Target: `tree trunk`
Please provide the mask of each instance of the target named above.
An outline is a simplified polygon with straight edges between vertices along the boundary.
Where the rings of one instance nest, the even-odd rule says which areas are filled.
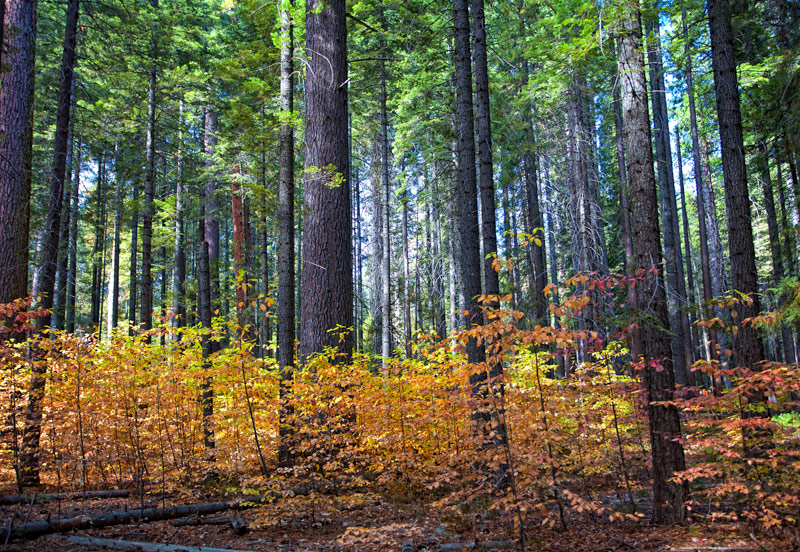
[[[690,237],[690,231],[685,193],[685,189],[683,169],[683,159],[680,138],[680,127],[676,126],[675,134],[676,144],[676,151],[678,162],[679,187],[682,217],[685,263],[685,273],[687,277],[687,301],[689,305],[699,304],[694,295],[695,285],[693,265],[692,261],[693,259]],[[689,317],[691,327],[695,327],[696,317],[693,310]],[[691,375],[694,380],[694,375],[687,371],[687,376]],[[690,384],[696,386],[696,382]]]
[[[0,212],[0,305],[28,295],[28,258],[33,122],[34,80],[36,35],[36,0],[14,0],[5,11],[2,26],[12,31],[11,36],[5,36],[9,48],[2,49],[2,63],[10,69],[0,72],[0,196],[6,198],[4,207]]]
[[[205,169],[207,173],[207,179],[205,185],[204,223],[205,232],[204,239],[208,244],[209,250],[209,263],[212,318],[214,313],[222,308],[222,300],[220,286],[220,234],[218,204],[216,197],[218,185],[215,169],[216,164],[214,158],[216,153],[217,137],[217,115],[214,107],[209,106],[205,109],[204,118],[204,141]],[[219,344],[212,344],[212,349],[216,350]]]
[[[382,309],[381,338],[381,347],[382,367],[385,372],[387,368],[387,360],[392,354],[392,310],[391,287],[391,215],[390,211],[391,197],[391,191],[389,174],[390,170],[388,139],[387,96],[386,84],[387,76],[386,72],[385,61],[381,61],[380,126],[381,169],[382,233],[380,237],[382,244],[382,256],[380,268],[381,276],[381,305]]]
[[[721,145],[731,271],[731,283],[734,290],[748,296],[750,300],[737,305],[738,317],[733,321],[738,327],[733,346],[735,365],[752,370],[759,370],[758,364],[764,360],[764,348],[756,327],[751,324],[743,324],[742,320],[758,315],[760,307],[748,187],[744,151],[738,83],[734,53],[734,40],[731,22],[731,10],[728,0],[708,0],[709,23],[716,99]],[[744,448],[746,454],[756,454],[762,444],[755,442],[765,436],[763,431],[744,430]],[[764,398],[760,393],[750,393],[747,402],[762,402]],[[745,412],[751,416],[760,416],[756,413]]]
[[[76,55],[78,8],[78,0],[70,0],[67,7],[62,62],[61,66],[53,160],[50,176],[50,186],[49,203],[44,236],[44,252],[41,278],[42,286],[40,307],[47,310],[52,309],[55,286],[55,276],[59,247],[61,212],[63,201],[72,99],[72,84]],[[21,482],[23,486],[38,486],[40,481],[39,466],[39,446],[42,418],[42,405],[46,385],[45,372],[48,366],[43,362],[33,362],[32,366],[28,402],[25,415],[25,423],[20,461],[22,473]],[[50,325],[51,317],[49,313],[36,318],[36,327],[40,332]]]
[[[613,88],[614,120],[618,174],[619,172],[621,224],[625,253],[625,273],[630,279],[635,273],[635,265],[633,253],[633,245],[630,218],[629,187],[625,156],[622,113],[619,78],[618,77]],[[639,328],[635,326],[631,329],[630,344],[631,359],[639,359],[643,352]],[[628,285],[628,304],[635,309],[638,303],[636,285]]]
[[[65,180],[63,189],[62,210],[59,233],[59,244],[58,261],[56,269],[53,303],[53,316],[51,324],[51,328],[63,330],[65,326],[67,279],[69,252],[69,237],[71,218],[71,212],[70,208],[72,193],[72,182],[74,160],[73,117],[71,117],[67,150]],[[73,82],[73,94],[74,92],[74,80]]]
[[[105,249],[106,226],[105,228],[106,170],[105,152],[101,150],[98,161],[98,175],[96,181],[96,205],[94,215],[94,241],[92,253],[92,277],[90,323],[90,327],[97,330],[99,335],[101,334],[101,311],[103,280],[103,256]]]
[[[76,311],[77,256],[78,224],[78,219],[81,173],[81,140],[78,136],[76,150],[74,154],[74,182],[72,188],[72,192],[68,252],[69,259],[68,263],[65,314],[65,328],[67,332],[74,333],[75,329]]]
[[[409,282],[410,275],[409,264],[408,216],[408,188],[404,188],[401,200],[402,206],[402,223],[401,221],[402,241],[403,271],[403,298],[404,330],[405,334],[404,339],[405,356],[408,360],[412,357],[411,344],[412,331],[411,324],[411,312]]]
[[[201,241],[198,256],[198,313],[201,325],[204,331],[201,341],[203,368],[207,374],[211,366],[210,357],[213,352],[211,336],[212,324],[210,271],[209,266],[209,247],[207,241]],[[202,422],[205,448],[210,451],[215,447],[213,416],[214,412],[213,391],[209,375],[204,374],[201,389]]]
[[[533,269],[531,276],[532,282],[534,323],[546,325],[548,317],[547,312],[547,300],[544,294],[544,290],[548,283],[544,229],[539,200],[538,166],[535,148],[537,139],[533,120],[527,110],[523,110],[523,116],[526,132],[530,133],[530,141],[523,153],[523,165],[526,197],[527,201],[527,217],[534,236],[528,239]],[[530,69],[527,62],[523,62],[522,76],[526,85]],[[531,112],[535,111],[533,101],[531,101]]]
[[[349,216],[350,192],[347,128],[347,43],[346,8],[344,0],[309,0],[307,4],[306,45],[308,56],[306,86],[306,170],[305,189],[306,211],[303,230],[304,268],[302,272],[302,347],[304,360],[328,347],[335,347],[346,362],[351,358],[353,346],[352,275],[351,225]]]
[[[136,324],[136,308],[138,292],[138,268],[137,264],[138,234],[139,220],[138,209],[134,209],[131,218],[131,244],[130,261],[129,284],[129,305],[128,310],[129,334],[133,335]],[[135,205],[137,201],[139,193],[139,183],[135,182],[133,186],[133,201]]]
[[[480,254],[477,186],[475,170],[475,136],[473,119],[472,86],[468,0],[455,0],[453,4],[456,90],[457,163],[453,207],[460,244],[458,251],[459,278],[461,285],[461,309],[467,311],[467,327],[483,324],[483,316],[478,299],[482,292],[481,282],[482,264]],[[502,393],[502,384],[498,385],[502,372],[502,366],[498,363],[484,370],[479,370],[470,375],[471,394],[478,404],[472,415],[475,430],[481,438],[480,448],[501,446],[505,441],[506,435],[500,414],[492,401],[493,395]],[[486,362],[485,348],[472,336],[466,343],[467,360],[472,364],[477,365]],[[491,467],[500,483],[505,484],[506,474],[496,472],[497,467]],[[487,466],[481,460],[478,464],[478,469],[484,470]],[[491,205],[493,209],[494,201],[492,192]],[[501,466],[499,471],[504,472],[505,468]]]
[[[484,295],[499,295],[499,275],[493,267],[493,261],[497,254],[495,195],[492,150],[491,118],[487,53],[487,36],[485,18],[484,0],[473,0],[473,55],[477,125],[478,182],[480,201],[481,236],[484,254],[483,259]]]
[[[110,339],[112,331],[117,327],[119,317],[120,258],[121,218],[121,198],[122,178],[119,171],[119,162],[118,145],[115,143],[115,193],[114,216],[114,233],[112,255],[112,274],[109,286],[109,292],[110,306],[108,310],[108,335]]]
[[[186,325],[186,311],[185,286],[186,274],[185,229],[184,168],[183,154],[184,142],[184,101],[181,97],[179,104],[177,167],[175,190],[175,207],[174,266],[172,278],[173,302],[172,308],[174,312],[173,327],[180,328]],[[179,339],[178,333],[175,339]]]
[[[666,98],[666,92],[660,39],[659,12],[657,8],[650,18],[647,26],[648,38],[651,42],[648,49],[648,63],[650,71],[650,86],[653,117],[653,126],[662,219],[662,228],[665,260],[664,273],[664,281],[667,287],[667,296],[675,377],[678,385],[686,385],[693,376],[688,370],[693,361],[691,347],[688,337],[688,319],[686,309],[686,288],[684,278],[678,226],[674,179],[669,133],[669,123]]]
[[[289,401],[295,363],[295,330],[294,209],[294,127],[287,119],[280,128],[278,211],[278,280],[277,301],[278,305],[277,352],[280,374],[280,408],[278,461],[285,466],[291,458],[290,443],[293,433],[291,422],[293,408]],[[293,47],[294,29],[289,11],[281,4],[280,16],[281,28],[280,77],[280,110],[287,117],[292,113],[294,105],[293,92],[294,83],[293,72]]]
[[[683,447],[677,440],[681,437],[680,419],[677,407],[653,404],[657,401],[673,400],[675,385],[669,337],[662,329],[668,324],[666,295],[661,279],[657,274],[662,259],[659,233],[657,193],[653,165],[640,15],[637,4],[629,5],[622,23],[622,33],[619,40],[619,67],[624,125],[625,152],[631,195],[631,224],[634,235],[634,268],[644,272],[644,280],[639,283],[638,306],[642,316],[640,323],[645,365],[644,373],[647,390],[651,449],[653,462],[654,520],[658,523],[683,523],[686,518],[684,503],[688,496],[688,486],[671,481],[675,473],[685,469]]]

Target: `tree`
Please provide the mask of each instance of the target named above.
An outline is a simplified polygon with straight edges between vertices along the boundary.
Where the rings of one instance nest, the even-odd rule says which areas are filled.
[[[295,361],[295,339],[294,208],[294,128],[292,119],[294,106],[293,50],[294,44],[294,29],[290,16],[291,1],[283,1],[280,5],[280,106],[282,118],[280,132],[278,210],[278,289],[277,293],[278,311],[278,360],[280,372],[280,398],[281,396],[279,462],[284,464],[288,463],[290,455],[287,441],[292,433],[289,425],[290,407],[287,403]]]
[[[22,0],[9,3],[4,13],[3,26],[12,33],[4,36],[5,41],[0,48],[2,64],[0,74],[0,195],[4,198],[0,212],[0,303],[6,303],[27,295],[28,283],[28,253],[34,89],[34,73],[36,42],[36,0]]]
[[[663,330],[668,326],[666,295],[659,273],[662,260],[658,221],[657,193],[651,146],[651,138],[642,42],[641,20],[638,5],[623,4],[618,48],[627,171],[630,186],[631,216],[635,269],[645,272],[645,279],[638,287],[637,294],[643,352],[644,372],[647,391],[650,437],[653,465],[654,522],[659,523],[681,523],[687,518],[684,503],[688,496],[687,484],[671,481],[675,473],[685,469],[683,447],[677,440],[681,435],[679,412],[674,405],[654,404],[658,401],[668,401],[673,398],[675,387],[669,335]]]
[[[344,0],[309,0],[306,6],[306,48],[308,56],[306,86],[306,169],[304,193],[306,208],[303,224],[303,253],[302,288],[303,298],[301,312],[303,361],[329,347],[336,347],[343,358],[350,358],[353,349],[352,264],[347,116],[348,99],[346,6]]]

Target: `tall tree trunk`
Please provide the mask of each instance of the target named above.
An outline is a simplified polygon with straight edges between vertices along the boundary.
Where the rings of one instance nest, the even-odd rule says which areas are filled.
[[[382,309],[381,338],[381,347],[382,367],[385,372],[387,368],[387,360],[392,354],[392,310],[391,287],[391,215],[390,211],[391,197],[391,191],[389,174],[390,170],[388,139],[387,96],[386,82],[387,78],[385,61],[381,60],[380,116],[381,120],[380,130],[381,172],[382,226],[382,233],[380,237],[382,244],[382,256],[380,268],[381,276],[381,305]]]
[[[620,94],[620,79],[618,78],[613,86],[614,122],[617,160],[620,188],[620,199],[621,223],[625,253],[625,272],[628,277],[632,277],[635,272],[635,265],[633,253],[633,244],[630,217],[629,188],[625,156],[622,113]],[[639,359],[643,352],[639,328],[635,326],[631,329],[630,344],[631,359]],[[628,304],[635,309],[638,303],[636,285],[628,285]]]
[[[709,24],[711,41],[712,61],[721,146],[731,272],[731,281],[733,289],[748,296],[749,300],[737,306],[738,319],[734,321],[739,327],[733,343],[735,365],[758,371],[758,364],[764,360],[764,347],[757,330],[753,324],[741,324],[742,320],[758,315],[760,311],[757,276],[743,138],[738,83],[734,53],[734,40],[731,22],[731,8],[727,0],[708,0]],[[744,449],[747,454],[756,454],[761,445],[757,441],[765,436],[763,431],[744,430]],[[763,396],[759,393],[750,393],[748,397],[749,402],[763,402]],[[749,412],[753,417],[760,414]]]
[[[536,153],[536,133],[533,119],[527,110],[522,110],[526,133],[530,133],[530,139],[523,152],[523,163],[525,187],[527,203],[527,217],[534,236],[528,240],[533,268],[532,274],[533,308],[535,319],[534,323],[546,325],[547,321],[547,300],[544,294],[544,290],[548,282],[546,256],[546,246],[543,233],[544,227],[541,211],[539,197],[538,168]],[[523,64],[522,76],[523,82],[527,84],[530,69],[526,60]],[[534,111],[534,104],[532,99],[530,103],[531,108],[530,113]]]
[[[668,323],[666,295],[661,279],[651,269],[658,270],[662,259],[659,231],[657,194],[652,154],[640,14],[637,3],[626,6],[619,43],[619,67],[624,125],[625,150],[631,197],[631,223],[634,234],[634,269],[644,271],[645,278],[639,285],[639,309],[642,315],[640,323],[645,365],[644,373],[647,390],[650,437],[653,465],[654,521],[658,523],[683,523],[686,518],[684,503],[688,496],[688,486],[671,481],[675,474],[685,469],[683,448],[678,440],[681,436],[680,419],[677,407],[654,403],[658,401],[671,401],[674,396],[675,385],[669,337],[662,330]]]
[[[280,128],[278,211],[278,280],[277,301],[278,305],[277,352],[280,374],[280,408],[278,461],[285,466],[290,460],[290,440],[293,434],[291,423],[292,407],[289,401],[295,363],[295,334],[294,207],[294,126],[286,119]],[[284,1],[280,11],[281,32],[280,73],[280,110],[287,117],[292,113],[294,105],[293,50],[294,29],[289,9],[292,3],[287,6]]]
[[[207,374],[211,366],[212,343],[210,334],[212,326],[210,269],[209,268],[209,249],[208,242],[201,240],[198,255],[198,313],[201,325],[204,331],[201,341],[204,374],[201,389],[202,420],[204,439],[204,445],[207,451],[213,450],[215,445],[213,418],[214,411],[213,394],[210,378]]]
[[[184,172],[183,150],[184,144],[183,132],[184,120],[184,100],[181,99],[179,105],[179,122],[176,186],[175,191],[175,221],[174,252],[174,265],[172,286],[173,290],[173,307],[174,315],[173,324],[175,328],[180,328],[186,325],[186,309],[185,291],[186,269],[187,262],[184,243],[185,239]]]
[[[218,202],[216,197],[218,185],[214,157],[216,153],[217,137],[217,115],[214,107],[209,106],[205,109],[204,120],[204,141],[205,169],[207,173],[207,179],[205,185],[204,224],[204,239],[209,245],[209,262],[212,318],[214,313],[222,308],[222,299],[220,285],[220,230]],[[212,344],[212,350],[216,350],[219,344]]]
[[[70,0],[67,7],[60,83],[59,87],[53,161],[49,180],[50,184],[49,204],[45,226],[44,251],[41,280],[42,282],[40,307],[46,310],[52,309],[55,286],[55,276],[59,246],[61,214],[66,167],[72,98],[72,84],[76,55],[78,8],[78,0]],[[42,405],[46,383],[45,375],[46,363],[34,362],[32,367],[20,462],[22,470],[21,485],[26,486],[34,486],[39,484],[39,446],[42,418]],[[49,313],[36,318],[37,331],[41,331],[50,325],[51,317]]]
[[[62,211],[59,233],[59,244],[58,261],[56,269],[53,303],[53,315],[51,327],[63,330],[65,326],[67,279],[69,252],[69,237],[71,218],[72,179],[73,175],[74,155],[73,122],[74,117],[71,117],[67,150],[65,183],[63,188]]]
[[[91,298],[90,327],[97,329],[99,336],[101,333],[101,311],[103,280],[103,256],[105,248],[106,226],[105,208],[106,194],[106,167],[105,152],[101,150],[98,161],[98,175],[96,181],[96,205],[94,215],[94,242],[92,252],[92,279]]]
[[[144,202],[142,230],[142,255],[140,321],[142,329],[146,331],[152,328],[153,296],[152,269],[153,260],[152,247],[155,188],[155,121],[157,74],[157,55],[158,23],[154,20],[151,25],[149,82],[148,89],[148,114],[146,134],[146,147]],[[151,0],[151,4],[154,10],[158,10],[158,0]]]
[[[475,85],[475,96],[477,123],[478,184],[480,196],[480,204],[481,236],[484,254],[483,259],[483,275],[486,295],[499,295],[499,276],[493,267],[493,261],[497,253],[497,240],[494,177],[493,169],[491,119],[487,54],[487,36],[485,18],[484,0],[473,0],[473,58]]]
[[[692,375],[687,369],[693,363],[691,347],[687,333],[689,329],[686,308],[686,293],[678,228],[677,212],[669,132],[669,123],[666,98],[666,92],[660,38],[659,14],[658,8],[648,19],[647,30],[649,43],[648,52],[648,63],[650,71],[650,86],[653,122],[653,128],[658,176],[658,186],[661,206],[663,243],[665,261],[664,272],[669,314],[669,325],[672,336],[671,343],[676,381],[680,385],[686,385]]]
[[[250,283],[247,258],[248,241],[246,229],[249,224],[246,216],[246,199],[241,181],[242,175],[241,166],[236,166],[231,177],[231,192],[233,235],[234,269],[236,304],[237,322],[241,328],[250,327],[246,333],[246,339],[251,340],[255,339],[249,315],[250,311]]]
[[[347,128],[347,45],[346,8],[344,0],[309,0],[306,5],[306,47],[308,55],[306,86],[306,175],[304,192],[306,203],[303,232],[305,266],[302,273],[302,340],[303,360],[327,347],[336,347],[344,360],[352,356],[353,338],[350,328],[353,324],[353,312],[351,229],[349,213],[350,191]],[[335,328],[345,328],[344,335],[340,335]]]
[[[129,281],[129,301],[128,312],[129,334],[133,335],[136,324],[136,309],[138,293],[138,244],[139,212],[135,207],[131,217],[131,243]],[[138,200],[139,190],[139,183],[134,181],[133,188],[133,203],[136,204]]]
[[[403,298],[404,330],[405,334],[404,339],[405,357],[408,359],[412,357],[411,344],[412,329],[411,324],[411,312],[409,282],[410,275],[409,264],[408,214],[408,188],[404,188],[401,200],[402,208],[402,223],[401,221],[402,241],[403,271]]]
[[[118,144],[115,143],[115,191],[114,214],[114,231],[112,254],[112,273],[109,285],[109,294],[110,306],[108,310],[108,321],[107,325],[109,339],[113,331],[117,326],[119,318],[119,298],[120,276],[120,252],[121,230],[121,208],[122,176],[119,170],[119,161]]]
[[[685,189],[683,169],[683,160],[680,137],[680,127],[676,126],[675,132],[677,160],[678,160],[679,189],[681,206],[685,262],[685,272],[687,279],[687,301],[689,305],[693,305],[698,304],[694,296],[695,284],[692,258],[693,260],[690,237],[690,231],[685,193]],[[689,314],[689,321],[692,328],[695,324],[695,313]],[[687,372],[687,376],[691,374],[691,372]]]
[[[15,0],[9,4],[3,15],[3,26],[11,31],[10,36],[4,36],[8,48],[1,48],[3,67],[8,67],[9,71],[0,71],[0,194],[6,203],[0,214],[0,305],[27,296],[28,284],[28,259],[32,150],[35,53],[36,39],[36,0]]]
[[[477,186],[475,170],[475,137],[472,98],[472,81],[468,0],[453,0],[456,92],[457,161],[453,207],[460,245],[458,249],[459,276],[461,287],[461,308],[468,312],[466,321],[468,327],[483,324],[483,316],[478,299],[482,292],[481,280],[482,264],[480,254]],[[505,428],[491,397],[502,373],[502,365],[496,364],[487,369],[474,372],[470,377],[471,393],[479,404],[471,416],[482,442],[480,448],[502,445],[506,438]],[[486,361],[485,350],[475,337],[470,337],[466,345],[467,359],[472,364],[478,365]],[[505,473],[495,473],[500,483],[505,484]],[[478,469],[485,469],[485,465],[481,462]],[[502,387],[498,385],[497,391],[502,394]],[[490,206],[494,206],[493,192]]]
[[[700,145],[694,91],[694,80],[692,64],[691,47],[687,27],[685,10],[681,10],[682,30],[684,41],[685,65],[685,75],[690,115],[690,124],[692,143],[693,171],[696,189],[701,266],[701,270],[703,289],[704,319],[709,320],[714,317],[713,309],[711,303],[714,297],[711,268],[709,245],[709,215],[707,211],[709,207],[713,210],[713,205],[707,206],[705,190],[706,190],[705,173],[701,162]],[[715,329],[708,329],[707,357],[709,361],[718,359],[717,349],[718,337]]]
[[[76,311],[77,256],[78,224],[78,216],[82,162],[81,155],[81,141],[79,136],[74,154],[74,182],[72,188],[72,192],[68,252],[69,259],[68,263],[65,314],[65,328],[67,332],[74,333],[75,329]]]

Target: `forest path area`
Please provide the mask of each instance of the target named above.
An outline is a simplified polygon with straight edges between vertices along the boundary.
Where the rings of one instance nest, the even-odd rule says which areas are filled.
[[[429,502],[393,498],[383,494],[360,492],[333,496],[293,496],[238,512],[224,511],[216,515],[126,524],[46,536],[31,540],[0,544],[0,550],[49,552],[110,549],[103,540],[114,540],[114,549],[200,552],[205,549],[276,552],[400,552],[450,550],[520,550],[517,537],[519,529],[502,518],[485,513],[457,515],[451,511],[438,509]],[[526,550],[592,552],[609,551],[737,551],[748,552],[800,550],[788,535],[756,536],[733,524],[715,524],[665,527],[653,527],[645,523],[612,523],[596,515],[568,511],[566,530],[544,526],[534,519],[526,520]],[[141,498],[132,496],[128,498],[108,498],[93,500],[70,499],[43,503],[0,506],[0,518],[5,529],[33,522],[103,514],[141,508]],[[144,506],[151,509],[187,501],[145,496]],[[231,497],[197,496],[191,503],[234,502]],[[224,522],[234,519],[244,523],[244,528]],[[135,543],[156,547],[135,547]]]

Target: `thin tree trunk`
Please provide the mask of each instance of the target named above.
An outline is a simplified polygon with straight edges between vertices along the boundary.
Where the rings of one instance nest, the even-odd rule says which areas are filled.
[[[52,307],[55,288],[55,275],[58,256],[62,205],[63,201],[72,99],[72,85],[76,56],[78,9],[78,0],[70,0],[67,7],[59,90],[53,160],[49,181],[50,189],[48,209],[45,227],[41,282],[42,282],[40,307],[48,312]],[[45,376],[46,362],[33,362],[32,366],[20,460],[22,474],[21,486],[34,486],[40,483],[39,460],[42,410],[46,381]],[[51,316],[49,312],[36,318],[36,327],[39,332],[50,326]]]
[[[72,184],[74,157],[73,123],[74,117],[71,117],[67,151],[65,184],[63,188],[62,211],[59,234],[59,244],[58,263],[56,268],[55,285],[53,304],[53,317],[51,325],[54,329],[65,329],[67,279],[69,252],[69,237],[71,218],[71,212],[70,207],[72,195]]]
[[[156,62],[158,53],[157,49],[158,25],[155,19],[151,25],[149,82],[148,89],[148,114],[145,151],[146,155],[145,170],[144,202],[142,232],[141,302],[140,307],[140,322],[142,329],[146,331],[152,328],[153,296],[152,268],[153,260],[152,248],[155,189],[155,122],[156,100],[157,70]],[[151,6],[158,11],[158,0],[151,0]]]
[[[688,496],[688,486],[671,481],[676,473],[685,469],[683,448],[678,440],[681,436],[680,418],[677,407],[654,403],[658,401],[671,401],[674,395],[675,385],[669,337],[661,329],[668,323],[666,295],[661,279],[650,269],[658,269],[662,259],[659,235],[657,192],[653,165],[640,15],[638,5],[628,5],[622,22],[622,33],[619,40],[619,68],[624,125],[625,152],[631,195],[631,224],[634,235],[634,268],[644,272],[646,278],[639,283],[638,306],[643,316],[640,323],[645,362],[644,373],[647,390],[651,449],[653,462],[654,518],[655,523],[683,523],[686,518],[684,503]]]
[[[381,330],[381,347],[382,367],[385,372],[387,368],[387,360],[392,354],[392,310],[391,287],[391,216],[390,209],[391,191],[389,174],[390,166],[388,140],[387,96],[386,82],[387,78],[385,61],[381,61],[381,81],[380,104],[381,118],[380,133],[381,169],[382,233],[380,237],[382,244],[382,255],[380,268],[381,276],[381,313],[382,317]]]
[[[201,241],[198,256],[198,314],[204,331],[201,341],[204,374],[201,386],[201,396],[204,443],[205,448],[210,451],[214,449],[215,443],[213,419],[214,410],[213,393],[210,378],[207,374],[211,366],[210,357],[213,352],[210,333],[212,328],[211,295],[209,260],[209,249],[208,242]]]
[[[173,309],[174,313],[173,324],[174,328],[180,328],[186,325],[186,311],[185,286],[187,262],[184,242],[185,241],[184,168],[183,152],[184,144],[184,101],[182,97],[179,104],[179,130],[178,134],[177,169],[175,189],[175,198],[176,204],[175,208],[174,265],[172,281],[173,297]],[[176,334],[176,339],[179,339],[179,334]]]
[[[212,318],[216,312],[223,308],[220,286],[220,231],[218,203],[216,197],[218,185],[215,169],[215,162],[214,157],[216,153],[217,137],[217,115],[214,106],[209,106],[205,109],[204,120],[204,139],[205,169],[207,173],[207,179],[205,185],[204,224],[204,241],[208,242],[209,252],[209,263]],[[212,351],[217,350],[218,344],[212,344]]]
[[[68,242],[68,260],[65,314],[65,328],[67,332],[74,333],[75,329],[76,311],[77,256],[78,222],[78,215],[81,177],[81,141],[79,136],[74,154],[74,180],[72,188],[70,223]]]
[[[648,52],[648,63],[650,71],[650,84],[655,146],[662,219],[662,228],[665,262],[665,281],[669,313],[669,325],[672,336],[671,342],[676,380],[679,385],[686,385],[692,375],[688,368],[693,362],[690,342],[688,340],[688,319],[686,315],[686,292],[680,247],[673,170],[669,134],[669,124],[666,97],[666,92],[660,39],[659,12],[657,8],[648,21],[647,28],[649,45]]]
[[[134,209],[131,218],[131,242],[130,261],[129,284],[129,303],[128,310],[129,334],[133,335],[136,324],[136,309],[138,293],[138,258],[137,260],[139,218],[138,209]],[[139,193],[139,186],[138,182],[134,182],[133,187],[133,201],[135,205],[137,201]]]
[[[401,224],[402,238],[403,272],[403,298],[404,328],[405,336],[404,340],[405,356],[408,360],[412,357],[411,346],[411,338],[412,334],[409,280],[410,276],[409,263],[408,217],[408,188],[403,190],[403,196],[400,200],[402,204],[402,220]]]
[[[114,233],[112,255],[112,274],[109,286],[109,291],[110,307],[108,310],[108,335],[110,339],[112,331],[117,327],[119,317],[119,298],[120,276],[120,249],[121,227],[121,207],[122,179],[119,169],[119,161],[118,146],[115,142],[115,192],[114,215]]]

